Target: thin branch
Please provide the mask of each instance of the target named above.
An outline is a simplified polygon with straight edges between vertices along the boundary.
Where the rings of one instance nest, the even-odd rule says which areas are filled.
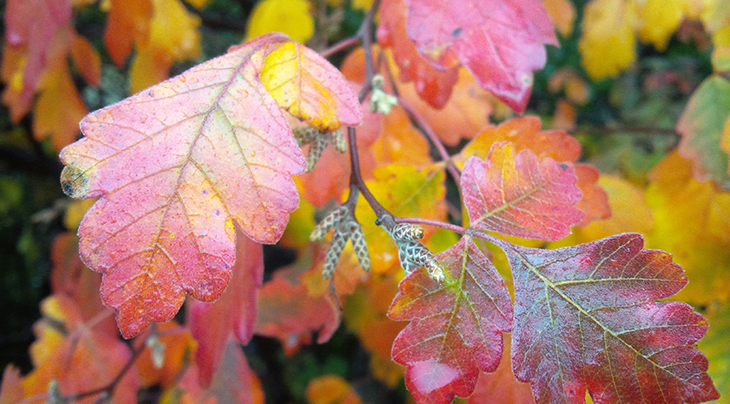
[[[378,218],[388,216],[392,217],[392,214],[379,203],[367,187],[361,175],[356,139],[356,132],[354,127],[348,127],[348,135],[351,164],[351,174],[350,183],[358,189],[376,214]]]
[[[354,46],[361,42],[361,38],[358,36],[353,36],[336,43],[320,52],[320,55],[326,59],[334,54],[352,46]]]
[[[425,119],[406,102],[402,98],[398,97],[398,102],[408,113],[410,117],[421,129],[433,144],[444,162],[447,164],[447,169],[455,181],[458,188],[461,185],[459,168],[454,164],[443,143]]]
[[[579,133],[599,134],[606,135],[620,135],[634,133],[638,133],[659,136],[672,136],[678,138],[682,136],[675,129],[649,126],[634,126],[612,127],[604,127],[593,126],[589,127],[581,127],[567,131],[570,135],[575,135]]]
[[[453,224],[436,220],[422,218],[408,217],[399,217],[395,219],[396,223],[405,223],[418,224],[439,227],[444,229],[453,231],[460,234],[465,234],[469,229]]]

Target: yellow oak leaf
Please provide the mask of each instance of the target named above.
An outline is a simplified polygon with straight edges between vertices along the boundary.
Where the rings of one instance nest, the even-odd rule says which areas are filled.
[[[637,12],[635,3],[630,0],[593,0],[585,7],[582,25],[582,34],[579,44],[582,63],[589,75],[595,80],[610,76],[615,76],[621,71],[631,65],[635,58],[636,52],[634,29],[637,23]]]
[[[51,137],[53,147],[58,150],[75,141],[79,132],[78,122],[88,113],[87,109],[73,81],[65,58],[60,58],[49,64],[39,84],[40,95],[34,107],[33,134],[36,139],[40,140]]]
[[[669,40],[678,27],[685,15],[686,7],[686,0],[680,0],[667,1],[663,0],[638,0],[637,5],[638,23],[639,21],[638,33],[642,42],[653,44],[657,50],[662,51],[666,49]]]
[[[608,202],[612,214],[610,218],[603,220],[597,220],[582,228],[574,228],[571,235],[561,240],[549,244],[550,249],[590,242],[621,233],[630,232],[648,233],[654,228],[654,220],[651,211],[645,202],[645,191],[620,176],[608,174],[601,174],[598,180],[598,185],[603,188],[608,196]]]
[[[710,302],[727,294],[727,286],[730,282],[730,193],[716,188],[712,181],[697,181],[692,174],[692,164],[674,152],[659,163],[650,174],[650,182],[646,194],[646,200],[655,220],[654,231],[647,233],[647,246],[667,251],[673,254],[674,261],[683,267],[690,281],[688,285],[677,294],[677,299],[702,304]]]
[[[282,32],[286,34],[295,41],[302,43],[306,42],[314,33],[314,19],[310,12],[311,8],[310,2],[306,0],[261,0],[254,8],[249,18],[246,36],[246,40],[270,32]]]

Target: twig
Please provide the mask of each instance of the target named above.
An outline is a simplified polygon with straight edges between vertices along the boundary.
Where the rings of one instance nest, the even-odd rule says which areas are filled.
[[[459,170],[453,162],[444,145],[440,139],[436,134],[431,127],[419,113],[412,108],[409,104],[399,97],[398,102],[408,113],[410,117],[421,129],[433,144],[444,162],[447,164],[447,169],[455,181],[459,188],[461,184]]]
[[[405,223],[418,224],[438,227],[449,230],[453,231],[460,234],[465,234],[469,229],[457,225],[436,220],[422,218],[408,217],[399,217],[394,220],[398,223]]]
[[[640,133],[649,135],[681,137],[681,135],[674,128],[666,128],[647,126],[625,126],[623,127],[581,127],[567,131],[570,135],[575,135],[579,133],[599,134],[606,135],[618,135],[632,133]]]
[[[358,36],[353,36],[336,43],[320,52],[320,55],[325,58],[332,56],[332,55],[349,47],[357,45],[362,39]]]
[[[363,179],[361,174],[356,142],[356,135],[355,128],[351,127],[348,127],[348,136],[351,161],[351,176],[350,181],[351,185],[357,188],[366,200],[376,214],[377,217],[380,218],[388,216],[392,217],[393,215],[378,202],[367,187]]]

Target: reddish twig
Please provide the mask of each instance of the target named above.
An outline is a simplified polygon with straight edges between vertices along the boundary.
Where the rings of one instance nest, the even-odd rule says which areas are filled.
[[[425,225],[438,227],[449,230],[453,231],[460,234],[465,234],[469,229],[453,224],[436,220],[420,218],[410,217],[399,217],[394,220],[398,223],[407,223]]]
[[[358,36],[354,36],[345,39],[341,41],[334,44],[320,52],[320,55],[325,58],[332,56],[334,54],[352,46],[354,46],[361,42],[361,38]]]

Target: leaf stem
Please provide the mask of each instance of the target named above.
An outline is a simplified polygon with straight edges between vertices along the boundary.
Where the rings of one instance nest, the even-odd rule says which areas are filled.
[[[396,223],[407,223],[425,225],[439,227],[444,229],[453,231],[459,234],[472,236],[480,238],[492,243],[503,249],[511,245],[507,242],[482,231],[472,229],[449,223],[431,219],[411,217],[398,217],[394,219]]]

